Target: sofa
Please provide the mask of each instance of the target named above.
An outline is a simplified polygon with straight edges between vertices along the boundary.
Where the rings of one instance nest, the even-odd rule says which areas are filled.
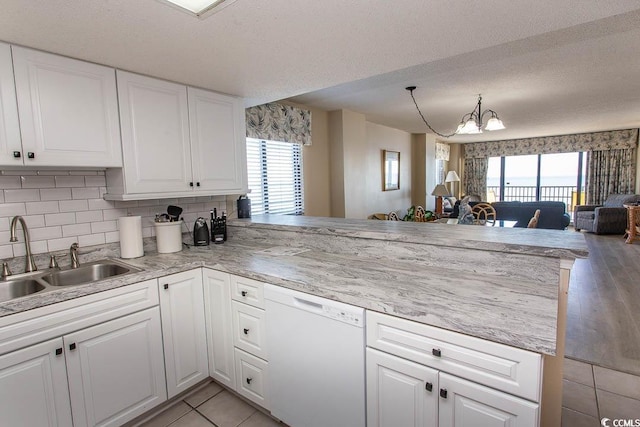
[[[566,212],[566,207],[565,203],[557,201],[537,201],[533,202],[505,201],[491,203],[496,211],[496,217],[500,220],[504,220],[517,221],[514,227],[526,228],[529,222],[534,215],[537,209],[541,211],[538,219],[537,228],[565,230],[570,222],[570,216]]]
[[[627,220],[627,211],[623,204],[634,204],[640,202],[640,195],[634,194],[610,194],[602,205],[579,205],[574,208],[574,225],[576,231],[583,230],[597,234],[623,234],[626,232]]]
[[[541,210],[538,221],[537,228],[565,230],[570,222],[570,217],[566,212],[566,206],[564,202],[550,201],[529,202],[511,201],[500,201],[491,203],[496,211],[496,220],[516,221],[515,227],[526,228],[530,220],[534,215],[537,209]],[[460,208],[457,202],[451,217],[457,217]],[[468,202],[472,207],[479,202]]]

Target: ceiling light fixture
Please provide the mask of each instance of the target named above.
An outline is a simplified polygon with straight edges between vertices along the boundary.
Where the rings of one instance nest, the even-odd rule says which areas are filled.
[[[482,101],[481,95],[478,96],[478,102],[472,111],[464,115],[455,132],[448,134],[443,134],[435,130],[428,122],[418,106],[413,93],[417,86],[410,86],[405,88],[409,92],[419,114],[423,121],[431,131],[440,136],[446,138],[452,137],[457,134],[478,134],[482,133],[483,120],[486,114],[492,114],[485,126],[483,130],[492,131],[505,129],[505,127],[495,111],[488,109],[482,111],[481,105]]]
[[[219,11],[237,0],[158,0],[164,3],[186,12],[196,17],[203,18]]]

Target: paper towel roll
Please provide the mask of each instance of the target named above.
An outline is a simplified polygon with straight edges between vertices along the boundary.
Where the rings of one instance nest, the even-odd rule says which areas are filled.
[[[119,223],[119,229],[121,258],[136,258],[144,255],[143,246],[141,220],[141,216],[129,216],[127,217],[120,217],[118,221]]]

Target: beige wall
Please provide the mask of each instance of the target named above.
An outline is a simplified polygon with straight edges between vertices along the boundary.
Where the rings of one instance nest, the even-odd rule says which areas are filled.
[[[412,135],[406,132],[373,123],[366,122],[366,157],[363,157],[366,175],[364,178],[366,183],[365,194],[366,217],[373,213],[387,213],[394,210],[408,209],[412,204]],[[382,155],[383,150],[400,151],[400,190],[383,191],[383,178]]]
[[[331,216],[330,163],[329,128],[328,124],[329,118],[329,114],[327,111],[290,102],[281,102],[285,104],[298,107],[311,111],[312,119],[312,145],[303,147],[303,170],[304,192],[304,207],[305,215],[312,216]]]
[[[335,217],[345,217],[345,196],[344,173],[343,130],[343,114],[341,110],[329,112],[328,128],[330,161],[330,195],[331,205],[330,216]]]
[[[418,205],[426,207],[427,197],[426,176],[428,168],[426,162],[426,134],[412,134],[412,162],[411,166],[412,186],[412,193],[411,195],[412,205]]]
[[[447,167],[448,168],[445,172],[452,170],[456,171],[461,180],[463,176],[463,144],[450,143],[450,155]],[[456,198],[460,198],[462,194],[462,181],[460,182],[454,183],[454,190],[453,194]],[[450,188],[451,184],[452,183],[448,183],[446,188]]]
[[[423,206],[428,210],[435,211],[435,197],[430,195],[437,184],[435,170],[435,148],[436,140],[434,136],[430,134],[414,134],[412,137],[412,146],[413,158],[411,174],[412,174],[412,204]]]
[[[346,110],[337,110],[329,113],[329,129],[330,161],[331,216],[350,218],[365,218],[373,213],[387,213],[392,210],[408,209],[411,204],[411,187],[412,183],[411,170],[411,134],[388,127],[367,122],[364,115]],[[382,153],[384,149],[400,152],[400,190],[383,191],[382,182]]]

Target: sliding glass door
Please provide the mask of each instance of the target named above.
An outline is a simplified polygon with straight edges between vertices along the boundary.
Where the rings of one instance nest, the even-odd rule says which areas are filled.
[[[575,205],[584,203],[585,196],[584,192],[586,171],[584,152],[495,157],[489,159],[487,178],[487,201],[499,200],[504,201],[560,201],[565,203],[568,212],[572,214]]]

